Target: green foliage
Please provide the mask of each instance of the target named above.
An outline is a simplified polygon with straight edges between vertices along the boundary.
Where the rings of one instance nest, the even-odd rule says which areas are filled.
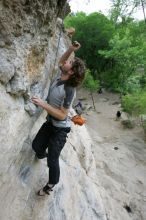
[[[128,92],[127,87],[129,82],[129,86],[131,81],[132,84],[131,75],[135,74],[138,65],[145,65],[146,61],[146,44],[143,40],[143,44],[142,46],[137,43],[137,45],[132,42],[134,42],[133,37],[130,33],[129,29],[126,29],[125,35],[121,37],[119,33],[118,33],[111,39],[109,43],[110,47],[110,50],[101,50],[98,52],[106,58],[106,59],[110,59],[113,60],[112,73],[112,77],[114,76],[118,84],[118,88],[119,88],[121,93],[123,93]],[[133,86],[135,84],[134,80],[133,82]]]
[[[76,40],[80,42],[82,46],[80,50],[77,52],[77,56],[81,57],[86,63],[91,72],[88,70],[84,83],[84,87],[88,88],[90,91],[99,89],[99,82],[100,80],[100,85],[113,91],[117,91],[123,94],[129,94],[123,97],[122,103],[124,110],[132,114],[138,114],[145,111],[146,107],[145,104],[146,96],[145,98],[146,78],[146,26],[144,21],[135,21],[131,16],[133,12],[133,8],[139,8],[141,1],[139,0],[112,0],[113,6],[111,13],[111,21],[101,13],[93,13],[87,16],[85,13],[81,12],[74,15],[69,15],[65,20],[65,27],[75,27],[76,32],[72,40]],[[146,0],[143,0],[144,4],[146,3]],[[97,78],[97,82],[93,80]],[[132,6],[132,9],[128,6]]]
[[[101,80],[102,84],[102,86],[110,91],[119,92],[121,91],[119,86],[120,84],[120,79],[118,79],[117,74],[116,72],[111,69],[108,69],[110,70],[106,70],[105,72],[102,72]]]
[[[122,106],[123,110],[130,114],[131,115],[135,115],[146,114],[146,91],[142,91],[144,92],[140,92],[135,94],[129,94],[125,96],[122,97]]]
[[[120,21],[124,24],[125,23],[130,20],[128,19],[131,18],[131,17],[136,10],[140,8],[142,9],[142,7],[144,8],[146,4],[146,0],[111,0],[112,4],[110,12],[110,17],[111,19],[115,24]]]
[[[85,78],[83,83],[83,87],[87,89],[91,92],[97,91],[98,90],[100,86],[99,85],[99,81],[98,80],[94,80],[92,74],[91,76],[91,71],[88,69],[87,68]]]
[[[88,89],[92,92],[98,89],[100,84],[101,85],[113,91],[117,91],[123,94],[128,94],[122,97],[122,105],[124,110],[131,114],[146,114],[146,25],[144,21],[136,21],[132,18],[132,14],[137,7],[142,7],[142,1],[146,6],[146,0],[111,0],[113,4],[110,16],[110,21],[107,17],[100,13],[94,13],[87,15],[82,12],[72,15],[67,16],[65,20],[65,27],[75,27],[76,32],[72,40],[76,40],[80,42],[82,46],[80,50],[77,52],[77,56],[81,57],[86,62],[87,66],[90,70],[87,71],[84,83],[84,87]]]
[[[66,28],[73,27],[77,28],[81,26],[79,25],[82,25],[82,21],[83,23],[86,17],[86,14],[84,12],[80,12],[75,15],[70,15],[70,14],[65,18],[64,23],[64,24]]]
[[[138,65],[143,65],[146,69],[146,31],[144,22],[136,22],[131,19],[127,20],[127,23],[118,23],[117,27],[115,32],[114,26],[105,16],[100,13],[93,13],[87,16],[85,13],[81,12],[75,15],[71,16],[70,15],[65,19],[65,23],[66,27],[74,26],[76,30],[73,40],[78,40],[82,45],[81,49],[77,52],[77,56],[80,56],[86,63],[88,67],[92,72],[92,75],[97,79],[104,85],[113,90],[124,92],[129,91],[129,85],[126,85],[128,79],[133,73],[134,75]]]
[[[143,90],[146,86],[146,74],[143,74],[141,77],[139,83],[140,81],[140,85]]]
[[[101,72],[101,68],[102,70],[106,64],[107,60],[97,52],[99,51],[97,50],[108,49],[109,45],[108,43],[111,38],[113,35],[114,31],[114,27],[112,23],[107,17],[100,13],[92,13],[88,15],[86,15],[83,13],[78,13],[74,16],[70,16],[66,17],[65,22],[65,26],[67,27],[71,26],[75,28],[76,30],[74,37],[73,35],[73,40],[77,40],[77,41],[81,42],[82,48],[77,52],[77,56],[81,57],[84,61],[85,60],[88,67],[92,72],[97,71],[97,73]]]
[[[127,80],[125,83],[126,94],[127,93],[132,93],[130,94],[136,93],[140,91],[141,91],[141,87],[140,82],[141,76],[139,75],[131,75]]]

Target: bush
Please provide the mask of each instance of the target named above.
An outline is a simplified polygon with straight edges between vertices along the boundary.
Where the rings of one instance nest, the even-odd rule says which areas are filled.
[[[127,82],[125,84],[125,93],[132,93],[130,94],[135,93],[136,93],[140,91],[141,89],[141,83],[140,85],[141,76],[139,75],[131,75],[127,80]]]
[[[144,76],[143,74],[141,78],[140,79],[140,84],[142,89],[144,89],[146,86],[146,73]]]
[[[122,97],[122,106],[123,110],[131,115],[135,115],[146,114],[146,91],[142,91],[144,92],[139,93],[141,92],[137,93],[128,95]]]
[[[87,89],[91,92],[97,91],[99,88],[100,87],[99,82],[98,80],[94,80],[93,75],[92,77],[91,72],[88,68],[86,71],[85,78],[83,83],[83,87]]]

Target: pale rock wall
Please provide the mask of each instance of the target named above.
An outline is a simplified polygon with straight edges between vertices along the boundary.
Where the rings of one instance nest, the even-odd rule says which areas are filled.
[[[57,15],[64,16],[63,8],[66,1],[41,0],[37,1],[21,0],[22,1],[14,0],[0,1],[0,95],[0,186],[0,219],[5,220],[63,220],[77,220],[81,219],[88,220],[105,220],[106,216],[98,190],[99,185],[95,175],[95,163],[91,148],[92,142],[87,132],[85,127],[79,127],[73,126],[66,145],[62,152],[60,161],[61,167],[61,179],[54,192],[48,197],[41,199],[37,197],[36,192],[48,179],[48,170],[45,160],[37,161],[31,148],[31,142],[42,123],[44,122],[46,113],[42,111],[30,102],[31,95],[37,95],[42,98],[46,98],[50,81],[52,77],[58,41],[62,22],[61,19],[57,19]],[[62,32],[57,60],[65,50],[69,44],[69,40]]]

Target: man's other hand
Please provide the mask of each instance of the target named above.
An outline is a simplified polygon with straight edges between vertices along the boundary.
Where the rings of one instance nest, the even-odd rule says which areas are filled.
[[[39,106],[43,108],[45,103],[43,100],[38,97],[34,96],[31,98],[32,103],[34,103],[34,104]]]
[[[79,42],[75,41],[74,41],[70,47],[70,49],[74,50],[72,51],[77,51],[81,46]]]

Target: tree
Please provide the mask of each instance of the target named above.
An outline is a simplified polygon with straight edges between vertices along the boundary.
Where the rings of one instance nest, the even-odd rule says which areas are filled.
[[[98,90],[100,86],[99,85],[99,81],[98,80],[94,80],[92,74],[91,76],[91,72],[88,68],[86,71],[85,79],[83,84],[84,88],[85,88],[90,91],[90,93],[92,100],[95,111],[96,110],[93,96],[93,92],[97,91]]]
[[[146,60],[146,44],[144,40],[142,45],[134,42],[133,36],[130,35],[130,33],[129,29],[127,29],[124,36],[121,37],[118,32],[109,42],[110,46],[110,50],[105,50],[101,51],[100,49],[99,53],[108,59],[113,59],[114,64],[112,70],[112,75],[116,80],[117,84],[115,84],[115,87],[123,94],[127,92],[127,86],[128,80],[131,75],[136,73],[137,67],[139,65],[145,65],[146,63],[145,58]],[[113,83],[114,82],[112,76],[111,79],[111,83]]]
[[[128,17],[125,23],[121,22],[117,24],[116,28],[110,20],[100,13],[93,13],[87,16],[86,14],[82,13],[77,13],[76,15],[67,17],[66,23],[76,28],[76,32],[73,39],[80,41],[82,45],[80,51],[76,54],[86,61],[87,66],[91,71],[92,76],[100,81],[100,85],[115,91],[119,91],[122,93],[126,93],[132,91],[136,91],[139,89],[144,88],[145,78],[144,76],[137,76],[138,72],[138,66],[143,68],[146,73],[146,30],[145,26],[144,21],[135,21]]]
[[[122,98],[122,106],[123,110],[127,112],[130,115],[135,115],[146,114],[146,91],[143,91],[143,92],[132,94],[133,95],[129,94],[127,95]]]
[[[110,13],[110,17],[112,21],[116,24],[117,22],[122,21],[123,23],[126,22],[129,17],[131,17],[134,12],[140,8],[142,8],[143,9],[144,19],[146,22],[145,17],[145,13],[144,8],[146,4],[146,0],[111,0],[112,4],[112,7]]]
[[[75,28],[76,32],[74,36],[73,35],[73,40],[77,40],[82,43],[82,47],[81,48],[77,53],[86,63],[88,67],[91,71],[95,78],[98,78],[101,73],[102,69],[106,66],[105,59],[98,52],[98,50],[108,49],[109,45],[108,44],[109,41],[112,37],[114,33],[114,27],[111,21],[101,13],[91,13],[90,15],[86,15],[83,13],[77,13],[76,15],[72,17],[70,16],[65,19],[65,24],[68,28],[69,25]]]

